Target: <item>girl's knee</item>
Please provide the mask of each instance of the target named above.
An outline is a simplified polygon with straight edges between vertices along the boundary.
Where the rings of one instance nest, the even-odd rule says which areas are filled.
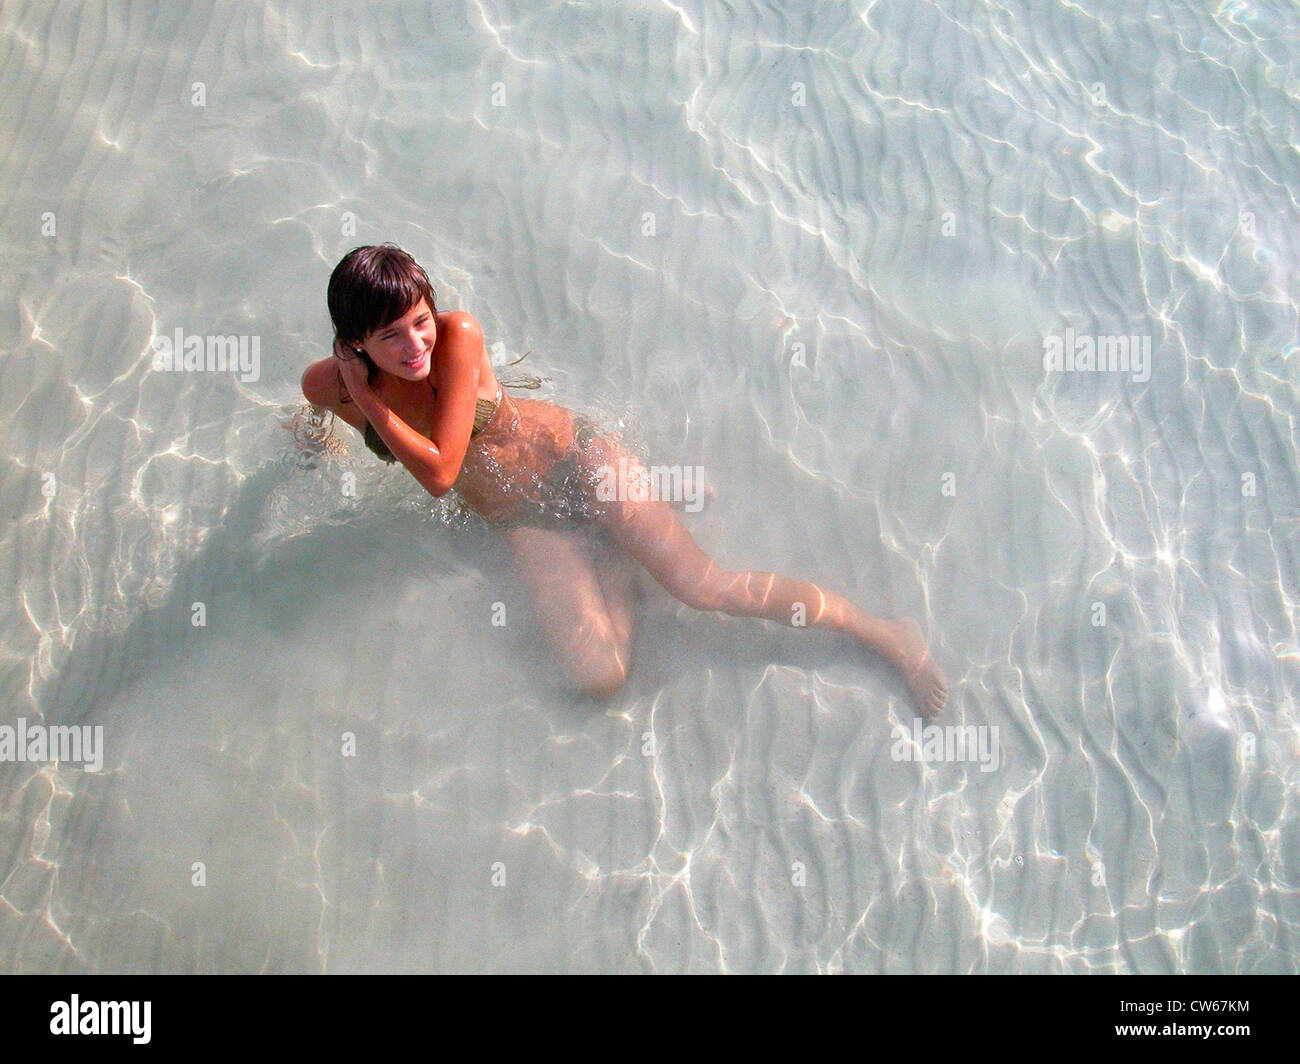
[[[668,589],[678,600],[696,610],[707,612],[731,612],[738,607],[735,599],[733,574],[720,570],[715,570],[711,573],[698,579],[678,582],[675,586]]]
[[[606,623],[592,630],[580,642],[570,645],[563,656],[566,676],[572,687],[583,695],[598,699],[607,699],[616,694],[625,685],[628,673],[630,639],[621,636],[607,619]]]
[[[626,666],[614,656],[603,661],[590,663],[580,670],[574,670],[570,677],[570,681],[576,691],[584,696],[599,700],[606,700],[617,694],[626,685],[627,673]]]

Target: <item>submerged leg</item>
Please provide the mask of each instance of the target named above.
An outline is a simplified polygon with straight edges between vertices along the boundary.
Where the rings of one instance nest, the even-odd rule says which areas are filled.
[[[590,541],[578,532],[525,527],[509,529],[506,536],[545,638],[556,653],[568,682],[581,693],[597,698],[610,697],[624,686],[630,665],[630,646],[634,614],[629,578],[619,567],[598,566]]]
[[[670,507],[664,502],[613,502],[606,506],[603,523],[609,534],[675,598],[696,609],[763,618],[791,626],[826,628],[849,635],[893,664],[905,677],[918,709],[925,716],[936,715],[946,700],[948,684],[931,656],[918,624],[912,619],[889,620],[871,616],[844,597],[813,584],[775,573],[752,570],[728,571],[716,564],[698,545]]]
[[[624,651],[623,660],[627,659],[634,627],[636,602],[640,599],[635,579],[640,566],[628,556],[601,530],[589,529],[592,534],[591,544],[593,553],[592,562],[603,597],[605,606],[617,644]]]

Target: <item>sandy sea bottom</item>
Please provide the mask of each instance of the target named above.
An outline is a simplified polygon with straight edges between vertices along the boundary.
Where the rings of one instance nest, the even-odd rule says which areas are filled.
[[[0,618],[2,727],[102,727],[101,772],[68,761],[0,762],[0,967],[10,972],[471,971],[1296,972],[1300,842],[1297,808],[1296,311],[1297,67],[1285,3],[1038,3],[588,4],[30,3],[0,2],[0,433],[0,577],[14,589]],[[497,360],[545,378],[534,393],[612,421],[660,462],[702,467],[718,497],[685,523],[727,568],[775,569],[828,584],[875,612],[920,617],[954,688],[940,726],[969,728],[975,747],[929,746],[897,675],[836,638],[688,610],[646,580],[629,685],[607,705],[576,699],[562,687],[500,537],[347,439],[347,453],[303,457],[287,429],[304,366],[328,352],[325,280],[347,248],[383,239],[408,246],[434,278],[440,306],[476,314]],[[252,373],[155,370],[156,337],[243,339]],[[1122,336],[1143,361],[1096,369]]]

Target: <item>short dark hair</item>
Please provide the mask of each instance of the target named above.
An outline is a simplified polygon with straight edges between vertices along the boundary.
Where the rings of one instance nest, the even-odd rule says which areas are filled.
[[[358,347],[369,334],[403,316],[422,298],[428,302],[432,314],[437,314],[435,295],[426,272],[406,251],[391,243],[356,247],[347,253],[334,269],[328,285],[327,298],[329,312],[337,338],[350,347]],[[373,379],[378,369],[364,352],[359,352]]]

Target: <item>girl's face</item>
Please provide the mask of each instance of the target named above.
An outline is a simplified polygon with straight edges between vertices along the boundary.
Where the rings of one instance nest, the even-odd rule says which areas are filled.
[[[363,343],[362,348],[381,370],[403,379],[414,381],[424,380],[429,376],[432,352],[437,338],[436,320],[426,300],[421,298],[401,317],[371,332]]]

